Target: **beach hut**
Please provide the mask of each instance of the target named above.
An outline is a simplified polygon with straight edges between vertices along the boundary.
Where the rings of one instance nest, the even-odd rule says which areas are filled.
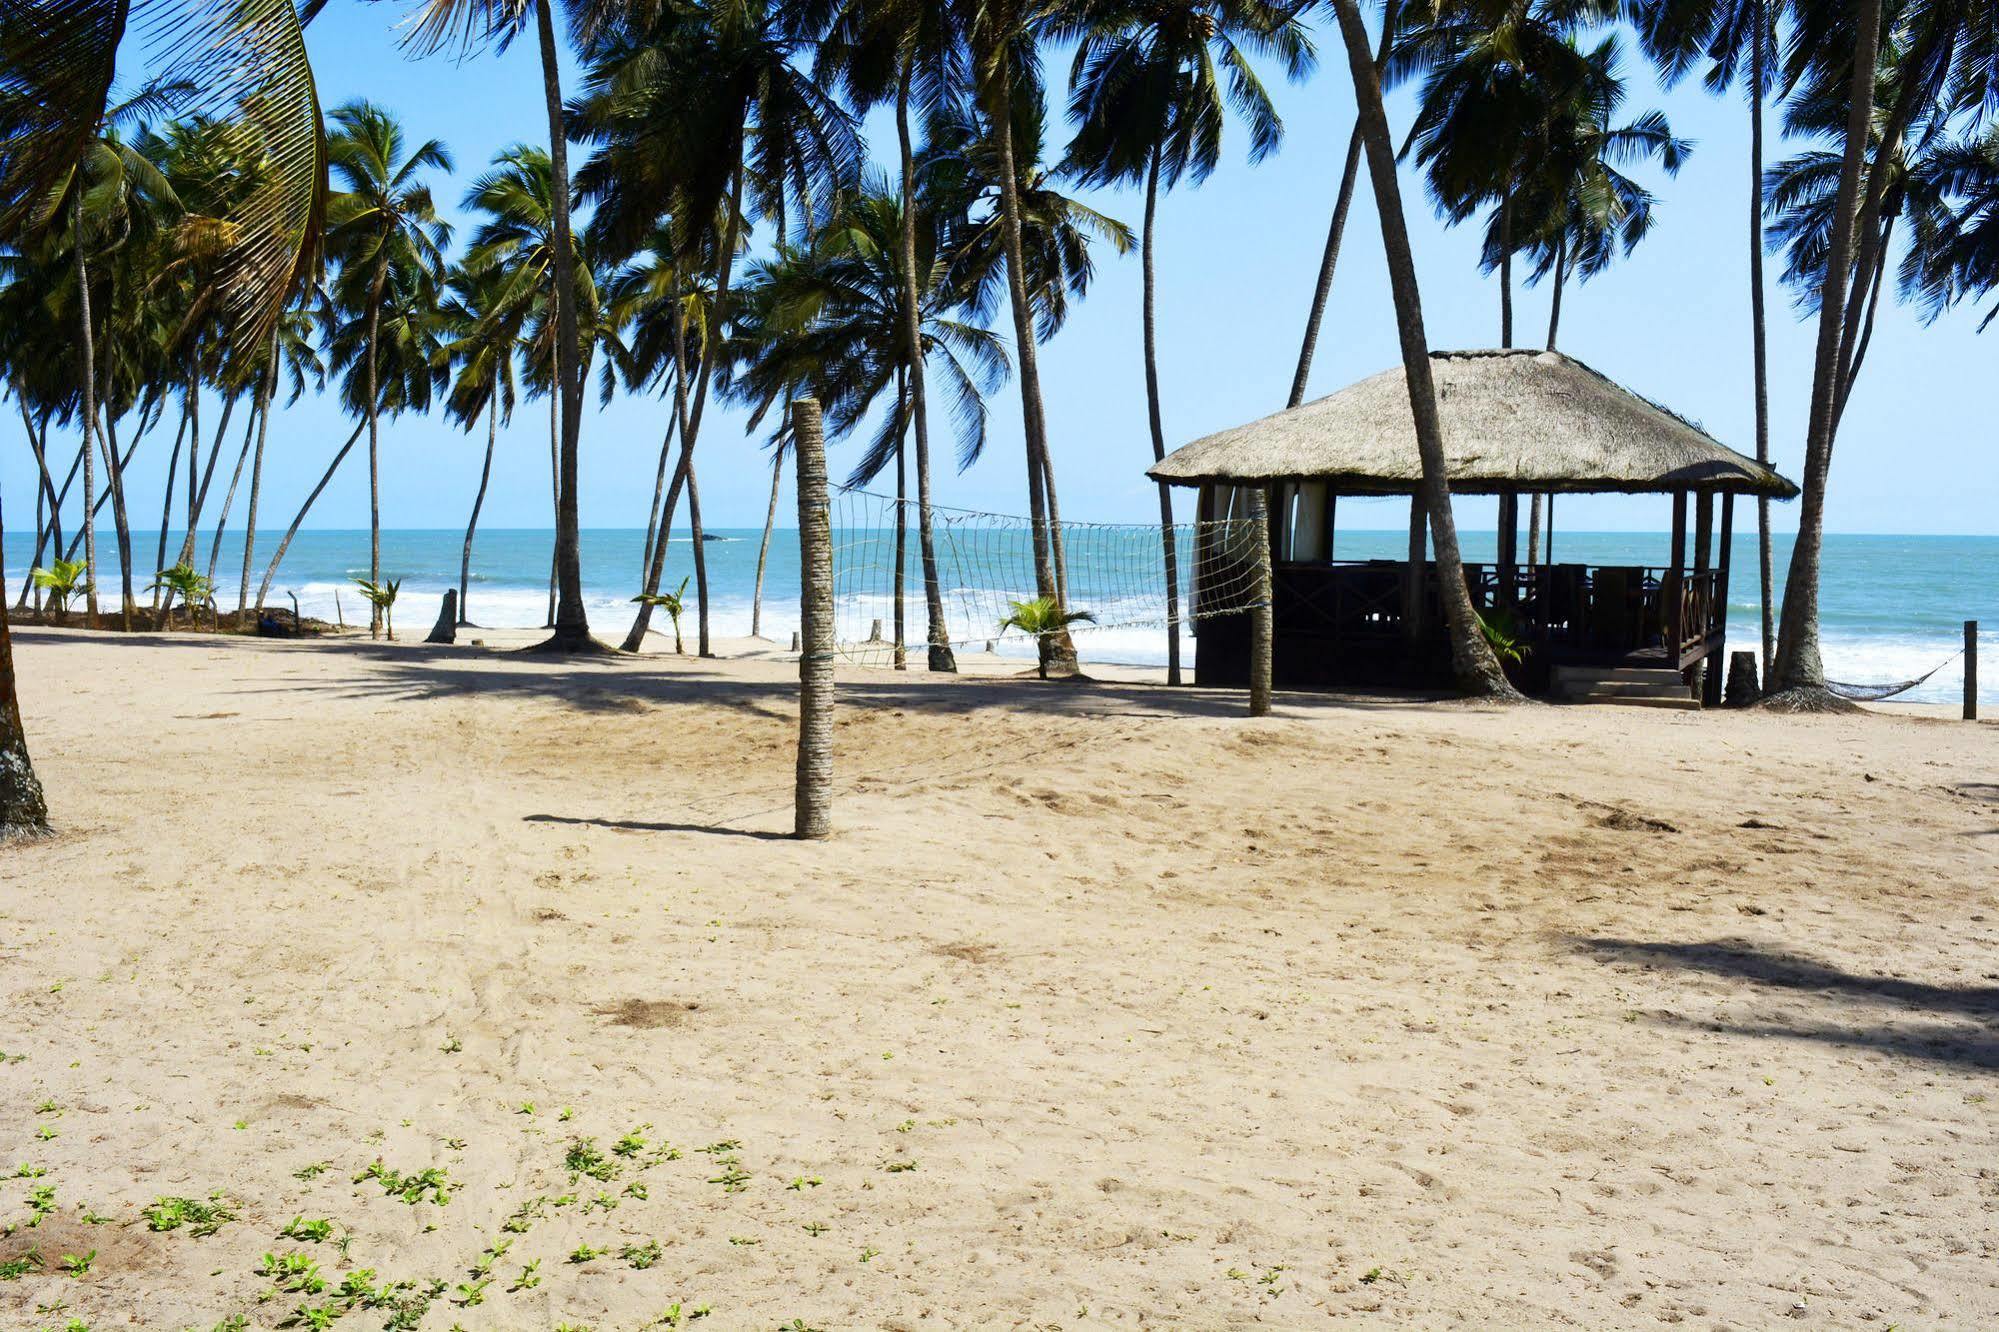
[[[1717,441],[1697,426],[1561,353],[1526,350],[1433,352],[1431,360],[1452,494],[1498,497],[1498,559],[1464,566],[1474,605],[1528,649],[1517,674],[1528,689],[1584,696],[1630,695],[1693,703],[1687,687],[1724,643],[1735,496],[1794,497],[1796,485]],[[1150,477],[1200,492],[1193,581],[1197,683],[1241,687],[1248,679],[1250,620],[1233,593],[1243,585],[1240,525],[1252,486],[1267,490],[1273,577],[1274,678],[1279,687],[1448,685],[1449,653],[1418,506],[1412,503],[1408,559],[1338,559],[1335,523],[1340,497],[1414,495],[1422,475],[1404,373],[1398,366],[1318,400],[1188,443],[1150,469]],[[1517,546],[1521,497],[1545,494],[1552,534],[1556,497],[1584,493],[1657,494],[1670,502],[1670,541],[1657,564],[1610,567],[1548,561]],[[1722,671],[1718,660],[1702,682],[1706,702],[1719,702]]]

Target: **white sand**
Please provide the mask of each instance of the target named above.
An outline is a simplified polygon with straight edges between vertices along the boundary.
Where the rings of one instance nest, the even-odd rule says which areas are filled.
[[[237,1312],[261,1329],[334,1294],[270,1296],[262,1254],[306,1251],[325,1275],[446,1283],[423,1329],[640,1329],[678,1302],[712,1328],[825,1328],[1370,1326],[1980,1328],[1999,1319],[1999,752],[1993,727],[1899,717],[1808,719],[1282,697],[1277,717],[1251,723],[1232,694],[845,673],[835,840],[788,841],[795,668],[783,659],[568,661],[457,649],[25,632],[17,633],[23,707],[61,838],[0,856],[0,1162],[47,1172],[0,1183],[0,1224],[28,1221],[31,1189],[54,1188],[50,1215],[0,1242],[0,1260],[36,1248],[48,1267],[0,1284],[0,1327],[207,1328]],[[158,1197],[216,1194],[235,1214],[214,1236],[150,1232],[139,1211]],[[395,1171],[446,1170],[450,1202],[406,1205],[357,1175],[378,1157]],[[572,1138],[608,1148],[639,1125],[647,1146],[603,1182],[563,1168]],[[346,1247],[278,1238],[293,1217],[329,1218]],[[483,1249],[511,1238],[477,1304],[458,1305]],[[388,1311],[354,1308],[341,1328],[382,1327]],[[96,1251],[80,1279],[56,1260]],[[524,1234],[501,1226],[536,1198]]]

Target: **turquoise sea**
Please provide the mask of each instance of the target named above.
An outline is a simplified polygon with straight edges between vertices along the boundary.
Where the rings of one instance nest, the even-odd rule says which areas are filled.
[[[1831,535],[1825,547],[1822,607],[1827,669],[1834,678],[1865,684],[1914,678],[1959,651],[1966,618],[1986,624],[1983,697],[1999,704],[1999,537]],[[1133,546],[1112,557],[1127,531],[1142,545],[1142,529],[1077,529],[1069,560],[1081,585],[1102,568],[1095,606],[1104,627],[1084,629],[1077,643],[1087,659],[1142,664],[1164,662],[1165,635],[1157,585],[1143,576],[1157,558]],[[477,534],[468,602],[471,620],[490,626],[537,626],[546,619],[551,533],[546,530],[489,530]],[[305,530],[296,538],[274,583],[270,604],[285,608],[293,591],[305,613],[333,619],[338,602],[350,622],[366,612],[351,579],[367,574],[366,530]],[[1016,533],[978,534],[975,524],[956,530],[943,564],[954,637],[978,641],[996,634],[996,614],[1026,566],[1009,547]],[[457,583],[462,530],[392,530],[383,532],[383,572],[403,580],[398,619],[406,632],[428,627],[444,589]],[[590,529],[583,533],[583,567],[589,616],[599,636],[620,637],[629,624],[644,538],[643,531]],[[715,634],[748,634],[760,529],[720,529],[705,542]],[[873,619],[891,616],[889,541],[849,530],[839,537],[846,561],[839,581],[841,636],[864,637]],[[1669,541],[1664,533],[1556,532],[1556,561],[1614,564],[1661,564]],[[797,625],[797,533],[782,528],[773,534],[765,591],[763,633],[784,642]],[[1730,646],[1755,647],[1758,611],[1755,538],[1738,525],[1730,590]],[[1400,557],[1404,532],[1340,530],[1340,558]],[[233,609],[241,560],[240,534],[229,533],[217,561],[218,603]],[[1961,668],[1953,661],[1904,700],[1946,702],[1961,698]],[[28,536],[9,530],[3,551],[10,606],[17,597],[30,553]],[[679,533],[670,548],[667,591],[692,571],[690,542]],[[1461,534],[1467,560],[1493,558],[1494,533],[1467,530]],[[921,606],[911,533],[909,637],[921,637]],[[1789,537],[1779,536],[1775,554],[1779,586],[1789,554]],[[106,524],[98,546],[107,566],[115,562],[115,544]],[[137,532],[134,537],[149,565],[157,533]],[[202,533],[196,564],[205,568],[212,533]],[[276,539],[259,534],[259,556],[267,559]],[[115,567],[107,567],[101,584],[115,587]],[[1001,651],[1027,651],[1001,638]],[[181,538],[171,535],[169,560]]]

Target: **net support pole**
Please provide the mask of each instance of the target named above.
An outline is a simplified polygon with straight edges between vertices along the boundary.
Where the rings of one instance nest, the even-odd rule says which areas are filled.
[[[821,408],[816,400],[807,396],[792,402],[792,419],[797,475],[801,586],[799,733],[796,758],[794,837],[819,840],[830,835],[829,801],[834,698],[834,610],[830,523]]]
[[[1963,719],[1974,721],[1978,719],[1978,680],[1977,676],[1978,620],[1966,620],[1964,624]]]
[[[1272,561],[1268,514],[1268,494],[1265,485],[1252,484],[1248,489],[1251,546],[1253,550],[1253,571],[1251,595],[1251,629],[1249,685],[1249,712],[1251,716],[1266,716],[1271,709],[1273,652]]]

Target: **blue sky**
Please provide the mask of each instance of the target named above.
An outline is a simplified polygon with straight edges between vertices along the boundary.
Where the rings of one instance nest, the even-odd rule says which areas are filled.
[[[1280,152],[1253,170],[1242,163],[1240,133],[1211,180],[1162,201],[1158,247],[1161,376],[1168,447],[1283,406],[1352,116],[1352,92],[1335,34],[1320,30],[1321,70],[1309,83],[1274,88],[1288,130]],[[1634,54],[1626,54],[1634,92],[1625,114],[1659,104],[1697,148],[1676,180],[1640,170],[1661,200],[1657,229],[1633,257],[1565,296],[1560,348],[1688,416],[1745,453],[1753,449],[1747,278],[1747,115],[1739,100],[1707,97],[1695,82],[1661,95]],[[1989,381],[1999,334],[1977,335],[1975,312],[1958,311],[1926,328],[1908,308],[1884,308],[1866,367],[1842,429],[1827,515],[1831,531],[1898,533],[1999,533],[1999,472],[1991,463]],[[546,139],[534,43],[467,61],[407,58],[396,45],[397,4],[329,5],[308,36],[325,105],[364,95],[395,109],[413,137],[440,137],[457,157],[456,178],[435,183],[438,200],[455,221],[465,184],[506,144]],[[1105,251],[1094,288],[1041,358],[1064,517],[1123,522],[1155,517],[1138,340],[1139,264]],[[1392,365],[1398,359],[1376,216],[1364,172],[1311,382],[1315,396]],[[476,482],[484,429],[468,436],[437,417],[387,423],[383,443],[384,524],[391,527],[462,527]],[[623,399],[585,416],[580,504],[585,527],[644,527],[665,407],[655,400]],[[1498,286],[1476,272],[1474,228],[1446,229],[1430,216],[1417,178],[1403,174],[1431,344],[1445,349],[1498,343]],[[263,525],[282,527],[351,428],[330,399],[304,399],[272,420]],[[705,521],[717,527],[759,525],[767,498],[768,466],[735,413],[711,411],[698,452]],[[482,526],[550,526],[547,411],[526,403],[503,432]],[[1775,281],[1781,260],[1765,265],[1770,284],[1772,444],[1778,468],[1797,476],[1813,337]],[[939,474],[938,503],[1011,513],[1025,508],[1017,391],[1011,381],[996,394],[988,456],[964,475]],[[1658,498],[1582,497],[1563,501],[1561,523],[1569,529],[1661,529],[1667,506]],[[353,528],[367,523],[365,460],[358,449],[314,510],[311,527]],[[17,424],[0,423],[0,483],[12,529],[30,525],[32,467]],[[134,524],[156,522],[168,429],[149,439],[133,464]],[[1547,290],[1525,289],[1516,295],[1516,343],[1538,346],[1545,333]],[[1135,192],[1100,192],[1090,201],[1136,226],[1142,202]],[[1400,516],[1365,510],[1342,519],[1359,526],[1396,527]],[[1466,501],[1461,522],[1490,527],[1491,501]],[[1391,120],[1407,125],[1407,96],[1391,99]],[[871,140],[892,152],[893,134],[873,123]],[[834,471],[860,446],[835,445]],[[1050,61],[1051,80],[1066,77],[1066,62]],[[1785,151],[1771,122],[1771,156]],[[225,445],[225,473],[241,436]]]

